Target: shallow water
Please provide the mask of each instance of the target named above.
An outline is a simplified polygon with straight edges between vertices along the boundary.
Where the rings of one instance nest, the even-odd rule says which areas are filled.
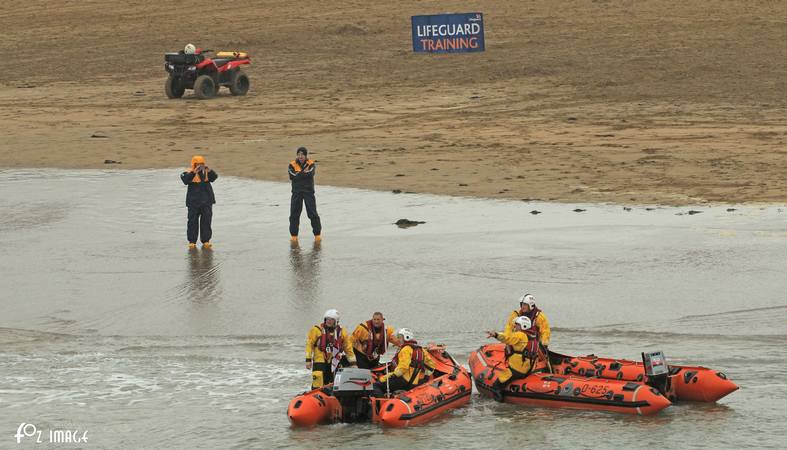
[[[12,436],[23,421],[45,428],[75,427],[90,431],[89,448],[272,448],[324,446],[370,447],[383,435],[387,447],[500,447],[526,444],[546,448],[609,447],[651,447],[660,441],[670,447],[783,447],[787,409],[787,268],[787,212],[780,206],[729,206],[624,210],[615,205],[574,205],[482,200],[318,187],[318,206],[325,228],[323,245],[313,248],[305,214],[302,221],[301,246],[292,250],[287,239],[288,185],[223,177],[215,184],[214,251],[186,251],[184,189],[175,171],[94,171],[4,170],[0,172],[0,247],[6,253],[0,264],[0,448],[21,448]],[[525,408],[498,404],[475,395],[470,405],[424,427],[388,431],[372,425],[340,425],[314,430],[289,430],[285,412],[289,399],[307,387],[310,375],[301,367],[305,332],[327,308],[338,307],[345,325],[353,326],[375,310],[383,310],[391,325],[411,327],[423,341],[443,342],[459,361],[484,342],[483,330],[500,327],[524,288],[533,292],[555,327],[551,348],[560,352],[636,358],[642,350],[663,349],[671,362],[703,365],[725,371],[742,388],[716,404],[680,404],[654,417],[630,417],[607,413]],[[392,222],[404,217],[427,223],[399,230]]]

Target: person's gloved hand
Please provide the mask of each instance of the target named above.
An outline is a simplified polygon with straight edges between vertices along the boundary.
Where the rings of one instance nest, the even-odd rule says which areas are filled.
[[[380,377],[380,382],[386,382],[390,376],[390,372],[389,374],[386,374]]]

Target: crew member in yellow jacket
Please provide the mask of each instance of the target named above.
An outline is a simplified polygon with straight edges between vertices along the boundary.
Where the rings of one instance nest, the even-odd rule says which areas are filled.
[[[325,313],[323,322],[312,327],[308,332],[306,344],[306,368],[312,371],[312,390],[333,382],[334,376],[338,367],[353,366],[357,364],[351,341],[348,337],[346,331],[339,326],[339,314],[337,310],[331,309]]]
[[[524,294],[520,299],[520,309],[512,312],[508,317],[504,331],[509,332],[514,328],[514,321],[517,317],[524,316],[528,317],[535,328],[539,342],[543,347],[548,347],[551,336],[551,331],[549,321],[547,317],[536,305],[534,296],[530,294]]]
[[[532,325],[529,318],[525,316],[520,316],[514,319],[513,329],[509,331],[498,332],[488,331],[487,336],[498,340],[506,345],[507,367],[499,375],[493,384],[492,389],[495,394],[495,399],[502,400],[502,392],[506,384],[510,381],[527,377],[532,372],[538,353],[538,343],[534,336],[529,336],[525,330],[530,330]]]
[[[386,327],[384,322],[384,318],[382,312],[374,312],[372,319],[365,322],[360,323],[353,332],[351,338],[353,343],[353,347],[359,368],[372,369],[379,366],[380,356],[386,352],[389,343],[399,347],[400,343],[394,333],[394,329],[390,326]]]
[[[428,351],[419,345],[415,339],[413,334],[408,328],[403,328],[397,331],[397,337],[402,344],[399,350],[392,360],[394,370],[382,376],[379,380],[386,385],[384,386],[390,392],[394,392],[398,390],[409,390],[421,383],[431,374],[435,367],[435,363]]]

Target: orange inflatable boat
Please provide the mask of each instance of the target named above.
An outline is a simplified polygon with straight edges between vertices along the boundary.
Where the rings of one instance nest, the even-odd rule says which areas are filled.
[[[469,372],[452,358],[442,347],[431,346],[426,347],[436,365],[435,371],[427,381],[408,391],[393,393],[388,397],[375,383],[380,376],[385,373],[385,367],[372,371],[365,369],[346,368],[338,370],[333,384],[307,392],[294,398],[289,405],[287,413],[292,426],[306,427],[320,424],[366,422],[379,423],[386,426],[399,427],[423,424],[444,412],[464,405],[469,402],[472,388],[472,382]]]
[[[503,344],[489,344],[470,354],[469,363],[476,386],[483,395],[495,397],[498,401],[536,406],[573,408],[599,410],[645,415],[653,415],[672,404],[657,388],[639,382],[589,377],[570,374],[557,374],[537,373],[511,382],[501,391],[493,391],[492,385],[506,365]]]
[[[668,365],[669,370],[667,390],[667,397],[673,401],[687,400],[691,401],[714,402],[738,389],[737,385],[728,379],[724,373],[703,367]],[[553,373],[564,375],[575,375],[614,380],[641,382],[646,382],[644,363],[635,361],[619,359],[601,358],[594,355],[580,356],[568,356],[550,352],[550,360]]]

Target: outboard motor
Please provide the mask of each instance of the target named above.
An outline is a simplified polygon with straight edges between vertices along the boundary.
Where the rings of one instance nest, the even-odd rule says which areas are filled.
[[[374,391],[374,383],[371,371],[367,369],[351,368],[339,368],[335,376],[333,387],[333,394],[339,401],[342,406],[342,420],[346,423],[351,423],[371,420],[371,405],[369,397]]]
[[[659,351],[643,353],[641,353],[646,377],[646,384],[658,390],[664,396],[669,398],[670,394],[669,366],[667,364],[663,352]]]

